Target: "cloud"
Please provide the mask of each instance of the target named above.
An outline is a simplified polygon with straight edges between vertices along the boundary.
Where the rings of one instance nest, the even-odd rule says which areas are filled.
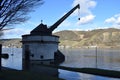
[[[61,26],[57,26],[59,27],[52,32],[57,32],[62,30],[66,30],[67,28],[67,31],[70,27],[71,26],[73,25],[70,21],[66,20],[64,21],[59,25]],[[63,29],[63,27],[64,27],[64,28]]]
[[[77,22],[78,25],[82,24],[86,24],[92,22],[94,20],[95,16],[93,15],[88,15],[83,17],[80,19],[81,20]]]
[[[91,9],[95,8],[97,4],[97,2],[93,0],[74,0],[73,4],[71,5],[74,6],[78,4],[80,4],[80,8],[79,15],[80,13],[79,17],[81,17],[80,21],[79,21],[75,24],[79,25],[82,24],[83,25],[91,22],[95,19],[95,15],[92,13]],[[74,16],[78,16],[78,11],[75,11]]]
[[[59,26],[65,26],[63,27],[71,26],[75,25],[75,26],[79,26],[79,24],[83,24],[81,25],[89,23],[93,21],[95,17],[96,16],[92,14],[91,9],[95,7],[97,3],[95,2],[97,1],[91,0],[74,0],[72,6],[73,7],[77,5],[78,4],[80,4],[80,11],[78,11],[78,9],[74,11],[72,15],[70,16],[73,17],[80,17],[81,18],[79,22],[78,20],[78,22],[74,24],[74,21],[72,22],[71,23],[69,19],[69,21],[67,20],[66,22],[66,20]],[[65,12],[62,16],[66,14]],[[78,25],[76,25],[76,24],[77,24]]]
[[[120,14],[118,14],[113,16],[109,18],[108,18],[103,22],[107,23],[110,23],[114,25],[120,25]]]
[[[87,15],[92,14],[91,9],[97,6],[95,5],[97,4],[94,0],[74,0],[73,4],[71,5],[74,6],[78,4],[80,4],[80,14],[83,15]]]
[[[4,36],[2,37],[7,38],[19,38],[23,35],[25,34],[29,34],[29,30],[25,29],[17,28],[13,29],[5,31],[4,32]]]
[[[67,27],[71,25],[72,25],[70,21],[66,20],[59,26]]]
[[[116,24],[120,25],[120,16],[119,16],[116,21]]]
[[[113,17],[107,19],[106,18],[105,23],[113,23],[117,20]]]

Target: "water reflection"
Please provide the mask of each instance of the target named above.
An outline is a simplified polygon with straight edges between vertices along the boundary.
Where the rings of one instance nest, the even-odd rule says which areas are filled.
[[[96,57],[96,53],[95,49],[66,49],[68,50],[63,49],[61,50],[66,57],[65,60],[65,62],[60,65],[70,67],[75,67],[79,68],[86,67],[99,68],[108,69],[120,71],[120,50],[103,49],[98,49],[97,52],[97,59]],[[3,48],[3,53],[9,53],[9,59],[2,59],[2,66],[3,66],[16,69],[21,70],[22,70],[22,49],[18,48]],[[74,72],[63,70],[60,69],[55,72],[59,72],[59,77],[67,80],[120,80],[120,79],[110,78],[98,76],[86,74]],[[38,71],[37,67],[36,70],[37,71]]]
[[[60,74],[59,75],[60,78],[67,80],[120,80],[120,79],[116,78],[105,77],[92,75],[91,74],[87,74],[75,72],[63,70],[59,69]]]
[[[85,74],[79,73],[80,75],[80,80],[120,80],[120,79],[116,78],[112,78],[99,76],[89,75],[91,74]]]
[[[59,77],[64,79],[67,80],[80,80],[80,76],[78,72],[75,72],[63,70],[59,69],[60,75],[59,73]]]
[[[64,50],[66,49],[62,50],[64,49],[60,50],[63,52],[66,57],[66,59],[64,63],[60,65],[71,67],[76,67],[80,68],[85,67],[90,67],[94,68],[98,67],[96,68],[109,69],[115,70],[119,71],[118,70],[120,71],[120,66],[119,68],[120,64],[120,57],[119,59],[120,55],[120,50],[103,49],[98,49],[97,52],[97,63],[96,60],[96,50],[94,49],[70,49]]]
[[[22,70],[22,56],[21,52],[22,54],[22,49],[20,48],[3,48],[2,51],[2,53],[6,53],[9,54],[9,58],[7,59],[2,59],[2,66],[11,68],[19,70]]]

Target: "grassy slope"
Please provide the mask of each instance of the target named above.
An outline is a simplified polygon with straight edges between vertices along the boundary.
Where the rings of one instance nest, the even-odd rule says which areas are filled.
[[[54,33],[56,35],[60,36],[60,45],[69,46],[73,47],[84,46],[97,45],[102,47],[107,46],[117,46],[115,45],[119,46],[120,44],[120,29],[108,28],[110,29],[98,29],[90,31],[62,31]]]

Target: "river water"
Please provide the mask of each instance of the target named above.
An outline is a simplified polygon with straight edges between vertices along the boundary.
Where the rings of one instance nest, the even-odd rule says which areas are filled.
[[[88,49],[63,49],[59,50],[65,55],[65,62],[62,63],[61,66],[73,67],[78,68],[83,68],[87,67],[92,68],[97,68],[113,70],[120,71],[120,50],[114,49],[100,49],[94,48],[90,48]],[[4,53],[9,53],[9,58],[7,59],[2,59],[2,66],[16,69],[21,70],[22,70],[22,49],[20,48],[3,48],[2,51]],[[76,72],[68,71],[59,69],[58,72],[59,70],[59,77],[64,79],[67,80],[120,80],[120,79],[116,78],[112,78],[106,77],[98,76],[87,74],[80,73]]]

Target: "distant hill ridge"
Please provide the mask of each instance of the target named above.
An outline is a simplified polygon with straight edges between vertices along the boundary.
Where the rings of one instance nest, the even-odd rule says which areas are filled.
[[[23,46],[22,45],[21,40],[23,39],[17,38],[13,38],[11,39],[2,39],[0,40],[0,44],[1,44],[5,47],[15,47],[19,48]]]
[[[120,47],[120,29],[112,28],[108,28],[110,29],[97,29],[89,31],[72,31],[68,30],[60,31],[53,34],[59,36],[60,36],[60,46],[67,46],[76,48],[76,47],[91,46],[107,47]],[[17,47],[21,47],[22,46],[21,39],[2,39],[1,41],[0,39],[0,43],[4,44],[2,45],[5,46],[11,46],[11,44]]]
[[[70,30],[60,31],[53,34],[56,35],[60,36],[60,43],[61,41],[60,45],[62,45],[74,47],[89,46],[98,46],[103,47],[107,46],[118,47],[120,46],[120,29],[112,28],[108,28],[110,29],[99,29],[88,31],[68,31]]]

